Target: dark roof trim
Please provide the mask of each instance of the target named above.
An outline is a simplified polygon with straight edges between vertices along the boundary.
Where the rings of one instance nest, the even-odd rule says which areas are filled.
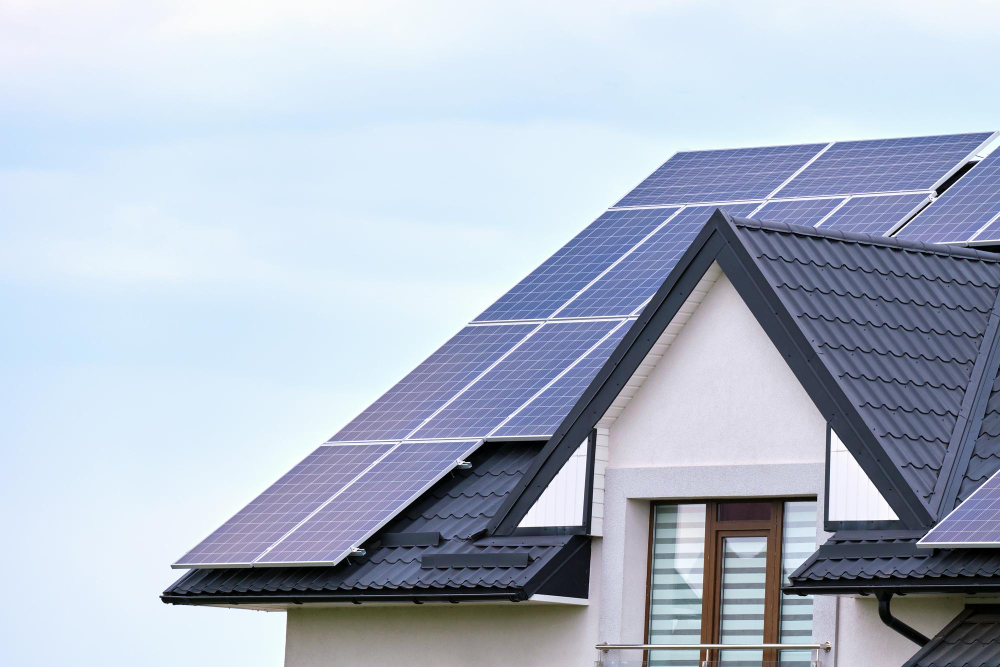
[[[376,540],[381,546],[392,547],[414,547],[437,546],[442,538],[440,532],[425,532],[421,533],[413,532],[402,532],[400,533],[384,533],[377,536]]]
[[[640,315],[588,387],[487,526],[489,534],[507,535],[511,533],[565,463],[569,459],[610,406],[673,317],[683,304],[711,265],[726,242],[713,222],[722,215],[717,211],[682,256],[677,265]]]
[[[761,229],[884,246],[915,252],[998,261],[995,255],[955,248],[912,243],[863,235],[829,231],[821,234],[810,228],[734,218],[717,209],[574,407],[488,525],[489,534],[509,535],[590,431],[595,426],[714,261],[717,261],[821,413],[825,416],[849,450],[903,523],[911,529],[928,528],[932,522],[931,514],[884,451],[831,372],[824,365],[740,239],[736,227]]]
[[[308,592],[281,594],[223,595],[208,595],[188,596],[163,594],[160,599],[165,603],[184,605],[244,605],[249,606],[287,604],[326,603],[350,603],[359,604],[373,602],[448,602],[455,603],[463,601],[507,601],[516,602],[525,600],[529,597],[523,589],[501,590],[486,588],[472,588],[460,590],[438,590],[418,589],[408,592],[370,592],[312,593]]]
[[[825,544],[819,547],[816,557],[826,559],[859,558],[928,557],[932,555],[933,550],[917,547],[916,543],[908,542],[897,543],[891,542],[877,542],[879,543],[845,544]]]
[[[782,591],[787,594],[810,595],[843,595],[848,594],[873,595],[880,590],[903,594],[924,593],[938,593],[971,595],[1000,593],[1000,584],[995,577],[973,577],[931,581],[926,578],[915,577],[907,579],[900,578],[879,580],[863,579],[840,580],[830,579],[792,583],[783,586]]]
[[[992,384],[1000,367],[1000,338],[996,336],[1000,323],[998,308],[1000,304],[999,290],[994,305],[962,404],[956,426],[942,466],[949,474],[939,476],[935,489],[937,503],[934,517],[939,520],[948,514],[955,505],[959,494],[963,478],[974,450],[985,414]]]

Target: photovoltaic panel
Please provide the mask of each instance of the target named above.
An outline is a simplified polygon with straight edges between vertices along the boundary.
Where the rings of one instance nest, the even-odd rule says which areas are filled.
[[[477,447],[481,440],[441,442],[403,442],[379,461],[367,472],[256,561],[256,566],[306,565],[329,565],[336,564],[409,505]]]
[[[626,321],[595,347],[579,362],[532,400],[491,435],[496,437],[515,436],[551,436],[579,399],[631,326],[632,321]]]
[[[607,211],[475,319],[477,321],[490,321],[546,318],[616,260],[640,241],[678,209],[668,209]]]
[[[992,132],[860,141],[837,142],[779,191],[776,196],[784,197],[804,197],[828,195],[843,195],[915,190],[933,190],[994,136]]]
[[[631,314],[654,294],[718,206],[713,205],[686,208],[655,234],[557,313],[558,317],[619,316]],[[735,217],[745,217],[757,208],[757,204],[724,205],[723,209]]]
[[[965,174],[928,207],[896,234],[897,238],[932,243],[967,242],[976,237],[977,233],[1000,213],[1000,151],[994,151]]]
[[[347,444],[332,446],[321,446],[180,559],[173,567],[184,568],[226,565],[248,565],[268,547],[346,486],[381,456],[392,448],[392,444]]]
[[[764,199],[818,153],[827,144],[803,144],[752,148],[681,152],[674,155],[638,186],[617,203],[616,207],[659,205]]]
[[[418,430],[414,436],[427,439],[481,437],[485,436],[620,323],[616,321],[550,323],[545,325]]]
[[[901,195],[888,195],[853,197],[843,206],[835,212],[819,226],[823,229],[837,229],[846,232],[887,236],[900,224],[911,217],[930,200],[928,194],[903,194]]]
[[[767,221],[809,226],[815,225],[845,200],[841,198],[827,198],[771,202],[766,204],[753,215],[754,218]]]
[[[996,548],[1000,547],[1000,473],[996,473],[988,479],[962,503],[932,529],[919,541],[918,546],[925,547],[940,547],[944,548],[973,547]]]
[[[517,324],[513,325],[489,325],[466,327],[336,434],[329,441],[401,440],[535,328],[536,324]]]

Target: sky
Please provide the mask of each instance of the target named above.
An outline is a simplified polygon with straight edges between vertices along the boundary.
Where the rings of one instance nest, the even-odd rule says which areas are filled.
[[[0,409],[3,606],[0,616],[0,663],[15,665],[278,665],[283,658],[285,617],[279,613],[166,606],[157,597],[179,574],[168,566],[335,431],[676,150],[916,135],[1000,129],[997,27],[1000,7],[990,2],[651,2],[340,2],[301,0],[0,0]]]

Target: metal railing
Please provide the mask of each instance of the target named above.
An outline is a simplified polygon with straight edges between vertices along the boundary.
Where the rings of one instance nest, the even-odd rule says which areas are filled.
[[[830,641],[817,644],[640,644],[618,644],[604,643],[595,645],[596,649],[600,651],[596,666],[600,667],[606,665],[605,658],[609,651],[615,650],[638,651],[695,651],[708,650],[731,651],[762,651],[766,650],[787,651],[812,651],[813,659],[808,663],[816,667],[820,666],[819,652],[829,653],[832,649]],[[703,667],[721,667],[721,663],[714,661],[697,661]],[[614,662],[622,667],[633,664],[638,665],[647,665],[644,659],[641,663],[632,663]],[[773,665],[777,667],[777,662],[759,663],[765,666]]]

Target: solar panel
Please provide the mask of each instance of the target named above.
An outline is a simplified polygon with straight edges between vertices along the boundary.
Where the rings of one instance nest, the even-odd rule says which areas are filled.
[[[812,199],[770,202],[766,204],[753,214],[754,218],[767,221],[809,226],[814,226],[844,201],[844,198],[829,198],[827,199]]]
[[[827,144],[804,144],[751,148],[684,152],[678,152],[614,206],[620,207],[734,201],[764,199],[816,155]]]
[[[903,194],[899,195],[864,196],[850,198],[844,206],[837,210],[819,226],[824,229],[837,229],[846,232],[876,235],[889,235],[902,223],[913,215],[930,200],[929,194]]]
[[[899,191],[932,190],[943,182],[993,137],[993,132],[859,141],[837,142],[777,193],[781,197],[806,197],[828,195],[844,195]]]
[[[577,364],[556,380],[490,435],[494,437],[524,436],[551,436],[579,399],[585,390],[612,353],[630,327],[632,321],[625,321],[604,340],[596,346]]]
[[[330,441],[398,440],[404,438],[439,408],[538,326],[534,324],[469,326],[463,329],[330,439]]]
[[[379,461],[367,472],[257,560],[256,566],[305,565],[332,565],[339,562],[433,485],[479,446],[480,440],[443,442],[403,442]]]
[[[349,445],[321,446],[175,563],[173,567],[202,567],[228,565],[248,565],[269,546],[346,486],[381,456],[392,448],[393,444],[353,444]]]
[[[619,324],[617,321],[551,322],[544,326],[418,430],[414,437],[431,439],[438,438],[484,437]]]
[[[1000,471],[988,479],[963,502],[924,536],[917,544],[922,547],[1000,547]]]
[[[678,209],[665,209],[607,211],[475,319],[477,321],[539,319],[547,317],[621,256],[638,243]]]
[[[940,197],[897,234],[898,238],[931,243],[966,242],[977,238],[977,232],[991,222],[1000,212],[1000,151],[995,151],[987,156],[943,193]]]
[[[718,206],[712,205],[686,208],[655,234],[557,313],[558,317],[621,316],[631,314],[655,293],[679,259]],[[722,207],[730,214],[739,217],[746,217],[757,208],[758,204],[736,204]]]

